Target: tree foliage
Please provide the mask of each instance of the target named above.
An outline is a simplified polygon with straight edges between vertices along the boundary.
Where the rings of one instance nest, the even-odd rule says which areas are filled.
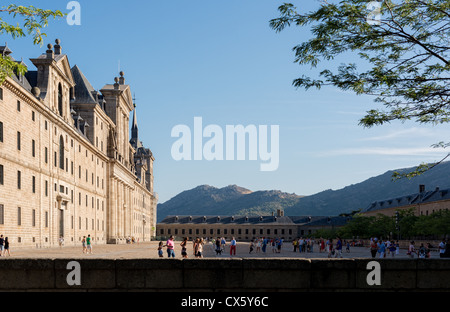
[[[338,235],[348,238],[357,237],[362,238],[379,237],[388,238],[391,233],[397,238],[398,234],[403,238],[407,238],[425,236],[432,236],[436,237],[443,236],[450,234],[450,210],[441,210],[433,213],[427,216],[414,216],[414,209],[402,210],[399,211],[399,217],[398,227],[397,229],[395,217],[390,217],[380,214],[376,216],[369,216],[357,215],[338,231]]]
[[[360,121],[361,126],[368,127],[385,124],[395,120],[404,121],[410,120],[425,124],[438,124],[450,122],[450,0],[410,0],[398,1],[386,0],[382,2],[379,21],[374,24],[367,19],[374,13],[367,0],[344,0],[330,2],[322,1],[317,10],[307,13],[299,13],[293,4],[286,3],[279,7],[280,16],[270,21],[270,26],[278,32],[292,25],[311,28],[312,38],[294,47],[295,62],[301,65],[311,65],[314,69],[323,61],[333,61],[337,56],[348,55],[348,59],[360,58],[359,66],[352,62],[340,64],[335,71],[328,68],[321,70],[318,77],[302,76],[293,81],[294,86],[309,89],[329,85],[360,94],[372,95],[384,109],[371,109]],[[397,174],[394,178],[405,177],[411,178],[426,171],[433,165],[422,164],[412,173],[408,175]],[[439,147],[446,147],[449,143],[439,143]]]
[[[0,12],[4,15],[0,17],[0,35],[8,35],[15,39],[29,35],[33,38],[33,43],[42,45],[46,34],[42,32],[42,29],[48,26],[49,19],[52,18],[56,19],[64,16],[65,14],[58,10],[46,10],[37,8],[33,6],[21,6],[13,4],[1,7]],[[26,71],[26,67],[22,64],[13,60],[7,55],[0,55],[0,85],[8,77],[12,76],[14,74],[24,74]],[[8,15],[10,17],[19,22],[14,25],[6,21]]]

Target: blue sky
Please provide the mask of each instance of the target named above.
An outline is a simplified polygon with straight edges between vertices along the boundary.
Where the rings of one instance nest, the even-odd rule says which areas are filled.
[[[43,47],[32,45],[30,38],[14,39],[4,36],[16,59],[22,58],[34,70],[29,59],[45,52],[47,43],[52,43],[59,37],[63,50],[68,55],[71,66],[78,65],[95,88],[100,90],[107,82],[112,84],[119,71],[119,65],[137,98],[138,119],[141,141],[153,151],[156,159],[154,168],[155,188],[161,202],[165,202],[180,192],[204,184],[220,187],[235,184],[255,191],[273,189],[301,195],[309,195],[328,189],[339,189],[393,169],[413,166],[425,161],[436,161],[446,155],[446,151],[430,149],[431,144],[447,140],[450,130],[448,126],[430,127],[412,123],[396,123],[367,130],[357,124],[365,111],[377,107],[372,98],[332,88],[305,91],[292,87],[292,81],[303,74],[314,75],[312,69],[294,64],[293,47],[310,36],[308,30],[293,27],[278,34],[269,27],[269,20],[278,16],[277,8],[284,1],[264,0],[174,0],[170,1],[114,0],[81,1],[81,26],[70,26],[63,20],[52,22],[45,30],[48,36]],[[171,148],[176,139],[171,137],[171,129],[181,123],[193,128],[194,117],[203,117],[203,125],[215,124],[224,128],[228,125],[280,125],[280,161],[278,171],[262,173],[259,169],[260,161],[175,161],[171,155]],[[68,13],[66,0],[48,1],[20,1],[24,5],[31,4],[41,8],[58,9]],[[294,1],[300,11],[313,9],[319,2],[312,1]],[[319,69],[335,66],[339,62],[358,61],[347,56],[332,63],[322,63]]]

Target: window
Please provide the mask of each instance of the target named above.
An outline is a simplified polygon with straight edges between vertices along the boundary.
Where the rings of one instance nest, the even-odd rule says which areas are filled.
[[[36,225],[36,210],[34,209],[32,209],[32,226],[35,227]]]
[[[4,89],[0,88],[0,100],[3,100],[3,90]]]
[[[35,157],[35,147],[36,143],[35,145],[35,140],[32,140],[32,157]]]
[[[48,228],[48,220],[49,222],[48,217],[48,211],[45,211],[45,227]]]
[[[3,142],[3,122],[0,122],[0,142]]]
[[[63,101],[62,88],[61,84],[59,84],[58,89],[58,105],[59,115],[62,116],[63,116]]]
[[[18,224],[20,227],[21,223],[21,207],[18,207],[17,214],[18,212]]]
[[[0,204],[0,225],[4,225],[4,205],[2,204]]]
[[[36,177],[34,176],[32,176],[32,192],[35,193],[36,193]]]
[[[17,186],[20,191],[21,188],[21,171],[18,171],[17,174]]]
[[[17,110],[19,113],[21,109],[21,105],[20,101],[17,101]]]
[[[45,196],[48,197],[48,182],[46,179],[45,184]]]
[[[32,111],[32,121],[35,121],[35,113],[36,112]]]
[[[17,148],[20,152],[21,148],[21,134],[18,130],[17,135]]]
[[[0,165],[0,185],[4,185],[4,169],[3,165]]]
[[[45,163],[48,163],[48,149],[49,148],[45,147],[45,154],[44,152]]]
[[[64,155],[64,140],[62,136],[60,136],[59,153],[60,154],[59,161],[59,165],[60,169],[64,169],[65,158]]]

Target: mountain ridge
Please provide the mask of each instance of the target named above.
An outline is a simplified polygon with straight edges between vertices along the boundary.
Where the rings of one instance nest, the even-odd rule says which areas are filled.
[[[359,183],[353,184],[337,190],[328,189],[309,196],[303,196],[292,193],[287,193],[280,190],[269,190],[253,191],[237,185],[229,185],[223,188],[219,188],[205,184],[182,192],[164,203],[158,205],[158,222],[170,215],[270,215],[278,209],[283,209],[285,214],[291,216],[307,215],[312,216],[333,216],[358,210],[364,210],[372,203],[376,201],[390,199],[419,192],[419,185],[425,185],[428,189],[437,187],[444,188],[450,188],[450,162],[445,162],[414,179],[402,179],[392,182],[393,172],[409,172],[415,168],[405,168],[388,171],[380,175],[369,178]]]

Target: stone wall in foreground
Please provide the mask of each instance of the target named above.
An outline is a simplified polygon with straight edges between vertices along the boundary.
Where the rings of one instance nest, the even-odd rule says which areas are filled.
[[[299,292],[306,291],[450,291],[450,259],[431,259],[427,260],[415,259],[396,260],[384,259],[371,264],[372,259],[339,259],[335,260],[321,259],[277,259],[273,260],[259,259],[204,259],[200,260],[192,259],[179,260],[175,259],[104,260],[97,259],[83,260],[1,259],[0,264],[0,291],[157,291],[229,291],[233,292],[248,291],[252,292],[293,291]]]

